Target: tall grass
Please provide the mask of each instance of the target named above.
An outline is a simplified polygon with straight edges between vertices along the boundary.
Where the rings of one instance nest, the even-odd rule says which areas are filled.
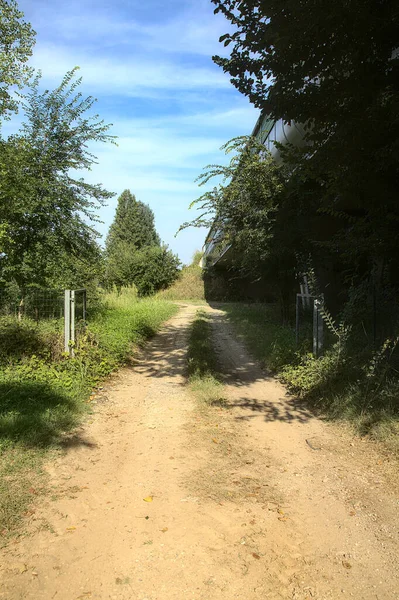
[[[205,294],[203,276],[203,271],[199,264],[201,253],[196,253],[194,257],[191,265],[183,267],[179,277],[175,283],[169,288],[158,293],[157,297],[172,301],[178,301],[205,302]]]
[[[62,352],[63,321],[41,322],[37,324],[26,319],[19,321],[0,318],[0,533],[12,531],[17,524],[24,509],[32,496],[22,490],[39,487],[37,483],[44,455],[49,449],[58,448],[65,434],[76,426],[88,408],[86,401],[92,390],[101,380],[127,361],[133,352],[134,346],[142,343],[157,331],[162,323],[177,311],[177,307],[164,301],[153,299],[138,300],[133,290],[127,290],[122,294],[106,294],[89,319],[89,326],[81,331],[73,359]]]

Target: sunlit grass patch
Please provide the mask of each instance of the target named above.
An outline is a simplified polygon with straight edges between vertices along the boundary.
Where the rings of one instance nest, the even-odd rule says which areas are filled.
[[[167,300],[174,301],[189,301],[197,303],[205,303],[205,293],[203,275],[203,269],[198,265],[201,257],[201,253],[197,253],[194,257],[191,265],[183,267],[177,280],[169,288],[158,293],[157,297]]]
[[[203,402],[209,404],[224,404],[223,388],[218,371],[218,366],[216,353],[213,346],[211,325],[205,311],[199,310],[190,328],[187,358],[187,371],[190,387],[198,399]]]

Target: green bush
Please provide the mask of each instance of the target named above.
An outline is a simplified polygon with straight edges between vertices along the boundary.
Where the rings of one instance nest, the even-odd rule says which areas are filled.
[[[130,297],[130,303],[119,303],[111,294],[109,298],[105,297],[87,329],[80,331],[73,358],[62,352],[62,321],[43,322],[36,324],[28,320],[0,319],[0,326],[0,446],[14,442],[41,446],[55,443],[63,432],[75,424],[84,406],[84,400],[96,384],[129,358],[134,344],[139,344],[156,332],[162,322],[173,314],[178,308],[168,303],[153,299],[138,301]]]
[[[135,286],[139,296],[148,296],[153,294],[168,287],[178,278],[180,261],[166,246],[145,246],[139,249],[133,247],[126,243],[120,242],[118,246],[118,252],[109,258],[107,264],[107,285],[111,287],[114,285],[119,289],[128,286]]]
[[[397,339],[387,340],[376,351],[357,334],[353,332],[342,340],[330,345],[322,357],[316,358],[311,354],[311,330],[307,331],[307,339],[303,338],[296,348],[294,328],[287,325],[281,325],[277,306],[258,304],[249,305],[239,304],[226,304],[224,308],[229,318],[256,358],[267,368],[276,373],[287,386],[289,390],[305,400],[331,418],[351,420],[360,432],[369,434],[380,439],[393,432],[399,433],[399,381],[397,375]]]

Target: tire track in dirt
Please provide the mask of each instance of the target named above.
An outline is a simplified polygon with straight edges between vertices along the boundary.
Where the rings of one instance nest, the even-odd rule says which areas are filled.
[[[275,549],[279,556],[277,563],[277,579],[285,572],[287,587],[291,587],[292,594],[281,597],[302,598],[307,590],[308,597],[327,598],[399,599],[399,571],[398,464],[395,460],[391,462],[367,443],[351,436],[344,429],[325,423],[316,417],[298,400],[289,396],[282,385],[259,368],[231,328],[223,311],[212,309],[215,346],[225,375],[226,393],[230,410],[238,422],[244,423],[254,449],[265,448],[269,454],[267,469],[270,476],[270,483],[282,496],[285,509],[282,520],[284,530],[268,529],[268,537],[279,541]],[[290,554],[290,561],[285,565],[286,556]]]
[[[339,446],[348,442],[286,395],[281,385],[258,369],[230,328],[222,311],[207,308],[214,322],[215,343],[226,372],[226,395],[228,406],[201,407],[186,390],[185,371],[188,328],[197,309],[186,305],[159,333],[131,368],[123,370],[105,392],[107,397],[97,403],[93,416],[66,443],[66,452],[48,467],[54,494],[45,500],[27,525],[29,534],[10,544],[0,555],[0,598],[10,600],[77,600],[88,598],[100,600],[209,600],[322,599],[351,598],[390,600],[397,598],[397,519],[393,494],[377,494],[382,501],[376,511],[377,491],[365,495],[370,473],[361,463],[367,464],[371,453],[342,452]],[[311,440],[317,452],[305,442]]]

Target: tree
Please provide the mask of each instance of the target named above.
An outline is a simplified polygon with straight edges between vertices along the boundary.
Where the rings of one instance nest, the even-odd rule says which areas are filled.
[[[90,142],[109,142],[114,140],[108,133],[109,127],[95,115],[88,115],[95,101],[92,97],[84,98],[76,91],[82,80],[75,78],[76,68],[66,74],[60,86],[53,91],[39,92],[40,74],[34,80],[23,105],[26,119],[20,133],[1,143],[0,164],[2,175],[0,182],[0,214],[2,225],[0,264],[0,277],[6,281],[15,280],[21,288],[33,283],[45,286],[47,279],[49,257],[62,256],[65,252],[81,259],[92,255],[98,235],[92,224],[96,222],[96,209],[113,195],[98,185],[88,184],[84,179],[73,176],[73,172],[89,169],[96,160],[87,147]]]
[[[205,168],[204,172],[198,179],[201,186],[207,184],[214,177],[222,178],[222,182],[193,202],[190,207],[197,207],[201,215],[189,223],[182,224],[181,229],[190,226],[211,226],[219,245],[230,246],[228,261],[231,281],[238,278],[242,281],[269,280],[280,297],[284,318],[286,318],[295,275],[295,254],[299,249],[293,245],[297,237],[292,230],[293,224],[289,221],[285,224],[285,228],[280,228],[280,214],[286,202],[286,188],[287,170],[275,163],[263,144],[251,137],[243,136],[232,140],[222,147],[226,154],[235,153],[227,166],[211,165]],[[288,228],[292,237],[293,243],[280,244],[283,230],[289,239]]]
[[[160,240],[154,225],[154,215],[149,206],[137,200],[130,190],[125,190],[118,199],[118,204],[114,220],[110,227],[106,243],[106,280],[108,285],[114,285],[118,288],[135,285],[140,296],[149,295],[167,287],[177,278],[180,261],[166,246],[160,244]]]
[[[132,259],[130,263],[130,277],[137,289],[139,296],[148,296],[168,287],[178,278],[180,262],[177,256],[172,253],[167,246],[147,246],[132,254]]]
[[[121,241],[139,250],[147,246],[160,245],[159,237],[155,229],[154,220],[154,214],[148,205],[136,200],[135,196],[129,190],[125,190],[119,197],[115,217],[113,222],[110,227],[106,242],[107,254],[111,255],[117,251]]]
[[[229,57],[216,56],[213,60],[232,76],[232,83],[258,107],[273,118],[300,122],[306,125],[308,146],[303,149],[285,148],[285,161],[296,167],[290,186],[291,202],[291,218],[295,220],[295,205],[306,211],[310,225],[307,234],[313,260],[338,261],[346,286],[372,279],[377,286],[374,273],[389,273],[389,285],[399,285],[399,240],[396,232],[399,220],[397,193],[399,178],[398,163],[399,115],[399,14],[395,0],[340,0],[336,2],[304,0],[212,0],[216,7],[232,24],[233,30],[220,38],[231,49]]]
[[[23,14],[19,9],[15,0],[0,0],[0,117],[7,118],[13,112],[17,110],[18,104],[14,95],[10,92],[10,88],[16,87],[20,89],[29,81],[33,71],[27,64],[28,59],[32,54],[32,49],[35,42],[35,33],[31,27],[31,25],[23,20]]]
[[[143,247],[139,250],[125,242],[119,242],[115,248],[115,252],[106,256],[106,282],[108,286],[114,285],[119,289],[123,287],[136,286],[139,296],[146,296],[168,287],[177,279],[179,272],[180,260],[165,245],[159,246],[155,245]]]

